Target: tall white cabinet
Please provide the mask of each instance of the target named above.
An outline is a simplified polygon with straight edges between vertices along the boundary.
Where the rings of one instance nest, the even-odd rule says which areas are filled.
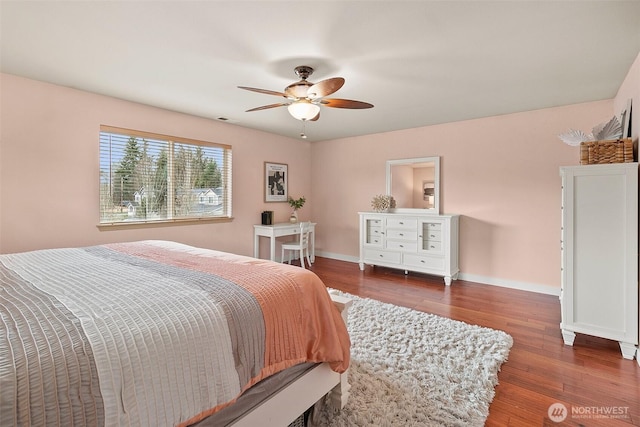
[[[561,250],[562,258],[561,321],[560,325],[565,344],[573,345],[576,332],[618,341],[624,358],[633,359],[637,352],[639,314],[638,285],[638,163],[620,163],[615,164],[562,167],[560,173],[562,180],[562,201]]]
[[[444,277],[445,284],[450,286],[452,279],[456,279],[459,271],[458,262],[458,243],[459,215],[442,215],[411,213],[392,213],[360,212],[360,256],[359,265],[361,270],[365,269],[365,264],[381,266],[425,273]]]

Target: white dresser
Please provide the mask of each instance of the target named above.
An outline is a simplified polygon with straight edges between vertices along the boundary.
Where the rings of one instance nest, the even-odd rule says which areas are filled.
[[[561,328],[565,344],[573,345],[576,332],[618,341],[624,358],[634,359],[638,343],[638,163],[622,163],[605,165],[589,165],[560,168],[562,182],[561,267]]]
[[[445,284],[450,286],[452,279],[456,279],[459,271],[458,262],[458,239],[459,215],[442,215],[411,213],[412,214],[395,213],[360,212],[360,256],[359,261],[360,269],[364,270],[365,264],[381,266],[436,275],[444,277]]]

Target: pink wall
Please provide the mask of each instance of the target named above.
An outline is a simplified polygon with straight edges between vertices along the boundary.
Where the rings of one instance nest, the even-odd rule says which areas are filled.
[[[546,292],[557,293],[560,279],[560,187],[559,166],[579,164],[579,150],[560,141],[556,135],[570,128],[590,130],[593,125],[610,119],[613,109],[613,100],[602,101],[406,130],[317,143],[312,145],[313,217],[321,226],[317,247],[321,252],[351,260],[358,258],[358,211],[369,211],[372,195],[385,192],[385,162],[389,159],[432,156],[441,156],[441,212],[460,214],[460,267],[466,279]]]
[[[640,134],[640,54],[639,54],[632,65],[614,100],[614,108],[615,114],[619,116],[620,112],[627,108],[627,100],[632,99],[633,108],[632,123],[632,138],[637,145]]]
[[[264,204],[262,190],[263,161],[288,163],[291,177],[289,192],[295,196],[306,195],[308,201],[299,216],[318,221],[316,246],[321,255],[356,261],[358,254],[358,211],[370,210],[370,198],[385,191],[385,160],[414,157],[441,156],[441,211],[461,214],[460,263],[463,278],[546,292],[559,291],[560,166],[579,164],[578,149],[563,144],[556,136],[570,128],[586,130],[620,112],[620,103],[633,96],[635,105],[640,106],[640,65],[637,59],[615,100],[609,100],[311,144],[301,140],[282,137],[210,120],[12,76],[1,74],[0,135],[0,253],[52,247],[73,246],[142,239],[167,239],[251,256],[253,224],[260,222],[260,211],[274,209],[277,221],[287,221],[289,212],[288,204]],[[98,231],[98,131],[101,124],[231,144],[233,148],[234,221],[228,223],[146,228],[122,231]],[[633,128],[637,139],[639,129],[637,108]]]
[[[145,239],[165,239],[247,255],[253,255],[253,224],[260,223],[260,212],[274,209],[276,221],[287,221],[291,210],[287,203],[263,203],[263,161],[288,163],[291,180],[289,186],[290,194],[311,196],[310,166],[310,143],[187,115],[9,75],[1,74],[0,159],[0,252],[5,253],[43,248],[90,245],[109,242]],[[228,144],[233,146],[233,221],[225,223],[99,231],[98,193],[99,189],[98,137],[101,124]],[[309,216],[312,204],[310,200],[300,212],[301,220]]]

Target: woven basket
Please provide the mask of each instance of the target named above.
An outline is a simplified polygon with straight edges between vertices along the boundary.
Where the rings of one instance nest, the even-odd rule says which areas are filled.
[[[304,427],[306,426],[304,414],[302,414],[287,427]]]
[[[625,138],[627,139],[582,142],[580,145],[580,165],[597,164],[620,163],[634,162],[633,145],[631,138]]]

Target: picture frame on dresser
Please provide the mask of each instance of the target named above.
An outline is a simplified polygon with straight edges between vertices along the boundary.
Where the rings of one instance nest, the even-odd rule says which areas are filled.
[[[265,202],[286,202],[288,199],[288,181],[289,177],[288,172],[288,165],[279,163],[269,162],[264,162],[264,190],[265,194],[264,198]]]

